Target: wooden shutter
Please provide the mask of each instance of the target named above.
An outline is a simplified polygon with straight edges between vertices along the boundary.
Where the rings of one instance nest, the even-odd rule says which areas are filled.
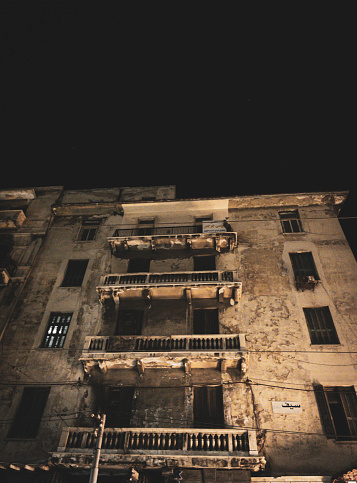
[[[324,389],[322,385],[315,385],[314,388],[315,397],[317,402],[318,407],[323,428],[328,439],[329,438],[335,438],[336,434],[334,425],[326,396]]]
[[[352,438],[355,439],[357,435],[357,398],[354,387],[352,386],[350,387],[343,387],[339,388],[339,392],[343,406],[349,428]]]

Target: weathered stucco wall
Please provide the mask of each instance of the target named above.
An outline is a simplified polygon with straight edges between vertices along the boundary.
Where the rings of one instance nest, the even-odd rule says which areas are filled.
[[[248,351],[250,352],[248,377],[252,382],[252,390],[254,394],[256,425],[266,431],[263,448],[274,475],[293,473],[300,474],[330,474],[353,465],[357,444],[327,440],[322,427],[312,385],[317,383],[328,386],[348,386],[356,383],[356,361],[353,352],[357,350],[356,329],[356,263],[332,209],[327,206],[298,207],[304,232],[296,234],[283,234],[278,216],[279,208],[235,209],[230,210],[230,224],[238,232],[239,246],[237,252],[239,277],[243,284],[243,293],[238,316],[241,323],[241,330],[246,333]],[[317,307],[328,305],[341,343],[334,345],[312,345],[302,307]],[[316,265],[320,280],[314,291],[296,289],[289,253],[299,251],[311,251]],[[301,414],[273,414],[272,401],[295,401],[301,405]]]

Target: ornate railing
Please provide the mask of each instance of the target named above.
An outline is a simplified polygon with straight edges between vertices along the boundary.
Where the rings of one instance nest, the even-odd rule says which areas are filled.
[[[114,254],[118,254],[124,250],[139,249],[148,249],[152,250],[169,249],[212,249],[219,252],[223,250],[233,250],[237,245],[237,232],[225,231],[224,225],[217,231],[203,230],[202,225],[184,225],[182,226],[139,227],[128,229],[117,229],[112,237],[108,237],[108,241]]]
[[[225,454],[229,453],[236,454],[244,454],[252,456],[258,456],[256,436],[256,432],[251,430],[214,429],[164,428],[106,428],[103,435],[102,448],[102,453],[110,452],[135,453],[160,452],[177,454],[202,453]],[[93,451],[96,441],[96,436],[91,428],[76,428],[66,427],[62,432],[60,443],[57,452],[89,453]]]
[[[202,233],[202,225],[183,225],[181,226],[153,227],[144,227],[129,229],[117,229],[114,233],[112,238],[125,237],[142,236],[169,235],[192,234]]]
[[[119,274],[110,274],[103,277],[100,284],[103,287],[128,286],[136,286],[140,285],[149,286],[154,286],[192,284],[213,284],[211,283],[224,284],[237,281],[237,272],[232,270],[228,271],[221,271],[215,270],[213,271],[193,271],[154,273],[143,272],[139,273]]]
[[[84,352],[125,352],[129,351],[136,352],[146,352],[153,351],[157,352],[184,351],[234,351],[245,350],[245,334],[212,334],[208,335],[190,335],[160,336],[90,336],[85,338]]]

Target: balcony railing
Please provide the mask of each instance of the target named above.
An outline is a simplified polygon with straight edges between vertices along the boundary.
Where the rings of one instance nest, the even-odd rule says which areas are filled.
[[[113,295],[122,296],[126,292],[133,297],[137,296],[142,297],[142,289],[148,289],[148,297],[165,298],[184,298],[187,293],[187,289],[194,288],[191,294],[193,298],[212,298],[218,295],[221,302],[225,298],[230,298],[233,304],[238,302],[241,296],[242,284],[237,281],[237,271],[225,271],[212,270],[210,271],[191,271],[155,273],[142,272],[138,273],[114,274],[105,275],[100,281],[100,285],[96,288],[99,294],[102,302]]]
[[[143,273],[117,274],[110,274],[104,277],[101,281],[101,286],[106,287],[121,286],[125,287],[142,285],[146,286],[155,285],[169,285],[196,284],[208,284],[217,283],[224,284],[236,281],[236,271],[186,271],[184,272],[175,272],[153,273],[141,272]]]
[[[160,336],[90,336],[85,338],[84,352],[158,352],[211,351],[241,351],[245,350],[245,334],[211,334],[209,335],[190,335]]]
[[[114,254],[118,254],[124,250],[139,249],[148,249],[152,250],[163,249],[214,249],[219,252],[222,250],[233,250],[237,245],[237,233],[225,231],[225,228],[217,232],[203,232],[202,225],[184,225],[182,226],[148,227],[144,227],[128,229],[117,229],[114,233],[113,237],[108,237],[108,241]]]
[[[160,454],[178,454],[228,455],[258,456],[256,434],[255,430],[208,429],[170,428],[166,429],[150,428],[107,428],[104,430],[101,453],[147,454],[151,453]],[[66,427],[62,432],[60,443],[57,452],[62,453],[92,453],[96,442],[96,436],[91,428],[76,428]]]
[[[189,234],[193,234],[202,233],[202,225],[184,225],[182,226],[154,227],[145,227],[130,229],[117,229],[114,233],[113,238],[122,237],[152,236],[163,235],[172,235]]]

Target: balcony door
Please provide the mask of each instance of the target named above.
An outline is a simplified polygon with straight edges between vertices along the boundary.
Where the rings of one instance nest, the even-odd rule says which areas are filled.
[[[194,428],[224,428],[223,399],[222,386],[198,386],[194,388]]]
[[[194,334],[218,334],[219,330],[218,309],[216,308],[212,308],[208,309],[193,309],[193,326]]]
[[[215,256],[213,255],[198,255],[200,256],[195,256],[193,257],[194,263],[194,271],[209,271],[216,270],[216,263]]]
[[[131,419],[132,405],[134,393],[134,387],[127,386],[118,388],[114,387],[108,389],[106,401],[106,427],[119,428],[125,428],[130,427]]]
[[[134,336],[141,335],[143,316],[144,313],[143,310],[119,310],[117,322],[116,327],[115,335],[130,335]]]

